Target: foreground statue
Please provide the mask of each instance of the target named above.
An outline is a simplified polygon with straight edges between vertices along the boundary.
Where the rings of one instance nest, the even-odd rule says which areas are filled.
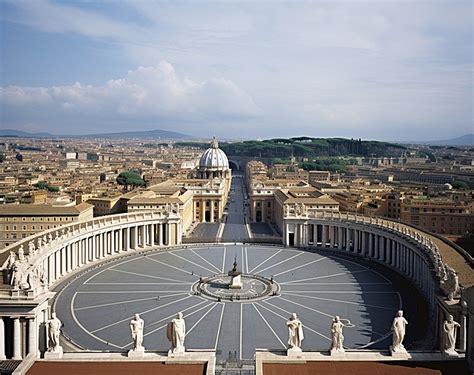
[[[335,316],[332,323],[331,327],[331,331],[332,341],[331,348],[330,350],[331,354],[335,354],[344,353],[344,349],[343,344],[344,340],[343,331],[343,327],[346,327],[345,326],[341,321],[339,316]]]
[[[59,342],[60,332],[62,325],[62,323],[58,317],[57,319],[56,313],[52,313],[51,318],[47,323],[48,333],[48,353],[50,353],[54,356],[62,356],[63,352],[63,348],[61,347]]]
[[[181,354],[185,352],[185,348],[184,344],[186,333],[186,328],[185,321],[181,312],[180,311],[175,319],[174,319],[168,324],[167,335],[168,340],[171,342],[171,347],[168,354]]]
[[[286,323],[288,327],[289,338],[288,339],[288,347],[289,345],[288,351],[294,351],[301,352],[302,339],[304,339],[303,328],[302,322],[298,318],[296,313],[293,313],[289,320]]]
[[[403,311],[399,310],[393,321],[391,331],[392,329],[393,337],[392,346],[390,347],[391,353],[406,353],[406,350],[403,345],[403,341],[405,336],[406,330],[406,325],[408,324],[407,320],[403,316]]]
[[[138,352],[143,353],[145,349],[143,346],[143,338],[144,324],[144,320],[140,318],[139,314],[135,314],[134,318],[130,321],[130,325],[131,333],[133,341],[133,347],[131,351],[132,352]]]
[[[457,329],[462,326],[458,322],[454,321],[453,315],[449,315],[447,320],[445,320],[443,325],[444,337],[444,353],[453,356],[457,356],[455,349],[457,333]]]

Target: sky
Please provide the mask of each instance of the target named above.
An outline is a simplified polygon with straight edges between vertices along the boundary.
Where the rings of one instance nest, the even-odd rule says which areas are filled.
[[[473,2],[453,0],[303,1],[111,1],[0,0],[0,128],[59,134],[78,134],[159,129],[175,131],[195,136],[243,139],[301,136],[328,137],[336,136],[395,141],[447,139],[474,132],[473,117]]]

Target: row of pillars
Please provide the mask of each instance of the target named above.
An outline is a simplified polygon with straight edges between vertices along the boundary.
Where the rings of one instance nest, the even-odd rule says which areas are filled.
[[[375,233],[368,230],[353,228],[347,225],[317,224],[300,223],[294,225],[294,243],[290,243],[291,233],[287,223],[285,237],[286,245],[303,247],[312,246],[320,248],[335,248],[348,254],[357,255],[376,260],[398,270],[418,285],[424,297],[428,301],[431,313],[434,314],[436,301],[434,291],[434,283],[429,266],[421,254],[410,247],[406,241],[398,237]]]
[[[137,250],[155,246],[166,246],[179,245],[182,237],[180,223],[153,223],[149,224],[139,225],[116,229],[112,228],[99,233],[92,233],[89,237],[79,238],[73,242],[65,245],[53,253],[43,260],[43,267],[47,284],[50,285],[67,273],[89,263],[106,257],[115,254],[132,250]]]
[[[17,360],[21,360],[24,354],[34,353],[36,357],[39,355],[38,340],[38,328],[36,316],[25,316],[27,317],[14,316],[10,317],[0,317],[0,360],[5,360],[7,357],[7,350],[11,350],[11,359]],[[13,339],[6,340],[5,323],[11,320],[12,328],[12,333],[11,338]],[[26,327],[27,333],[27,340],[28,346],[25,347],[25,341],[22,337],[22,330]],[[12,346],[7,349],[6,344],[7,343]]]

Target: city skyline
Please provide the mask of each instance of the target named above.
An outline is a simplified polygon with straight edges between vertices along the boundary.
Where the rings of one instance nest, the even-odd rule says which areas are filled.
[[[439,1],[395,3],[391,2],[279,3],[155,3],[149,2],[89,3],[38,1],[33,3],[4,1],[1,5],[2,49],[1,128],[57,134],[77,134],[160,129],[204,137],[215,135],[222,138],[265,138],[301,135],[327,137],[334,136],[399,141],[430,140],[447,139],[472,133],[472,3],[464,1],[445,3]]]

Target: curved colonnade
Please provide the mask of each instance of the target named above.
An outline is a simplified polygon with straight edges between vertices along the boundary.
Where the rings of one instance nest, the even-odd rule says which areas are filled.
[[[48,230],[21,240],[5,248],[2,253],[3,284],[0,293],[0,334],[0,358],[22,359],[28,354],[33,353],[37,355],[46,350],[46,323],[49,317],[48,301],[55,295],[50,291],[59,282],[73,272],[103,259],[129,252],[160,246],[173,246],[181,244],[181,233],[180,218],[177,212],[170,210],[164,213],[150,212],[129,213],[98,218],[85,222],[71,224]]]
[[[30,353],[37,355],[46,349],[46,323],[49,318],[48,302],[55,294],[49,291],[72,272],[106,258],[133,251],[160,246],[167,247],[181,245],[180,219],[177,212],[169,209],[166,213],[144,212],[107,216],[86,222],[70,224],[31,236],[9,246],[0,253],[4,279],[0,297],[3,301],[8,300],[7,308],[0,309],[0,358],[11,358],[20,359]],[[299,216],[292,218],[290,213],[284,219],[283,242],[286,246],[307,247],[343,252],[348,255],[359,256],[384,264],[410,279],[417,286],[428,303],[431,322],[437,327],[439,298],[441,289],[452,298],[457,297],[450,286],[446,292],[446,266],[442,260],[437,247],[426,234],[409,226],[390,221],[356,215],[335,213],[317,215],[303,219]],[[13,262],[11,252],[16,254],[17,261]]]

